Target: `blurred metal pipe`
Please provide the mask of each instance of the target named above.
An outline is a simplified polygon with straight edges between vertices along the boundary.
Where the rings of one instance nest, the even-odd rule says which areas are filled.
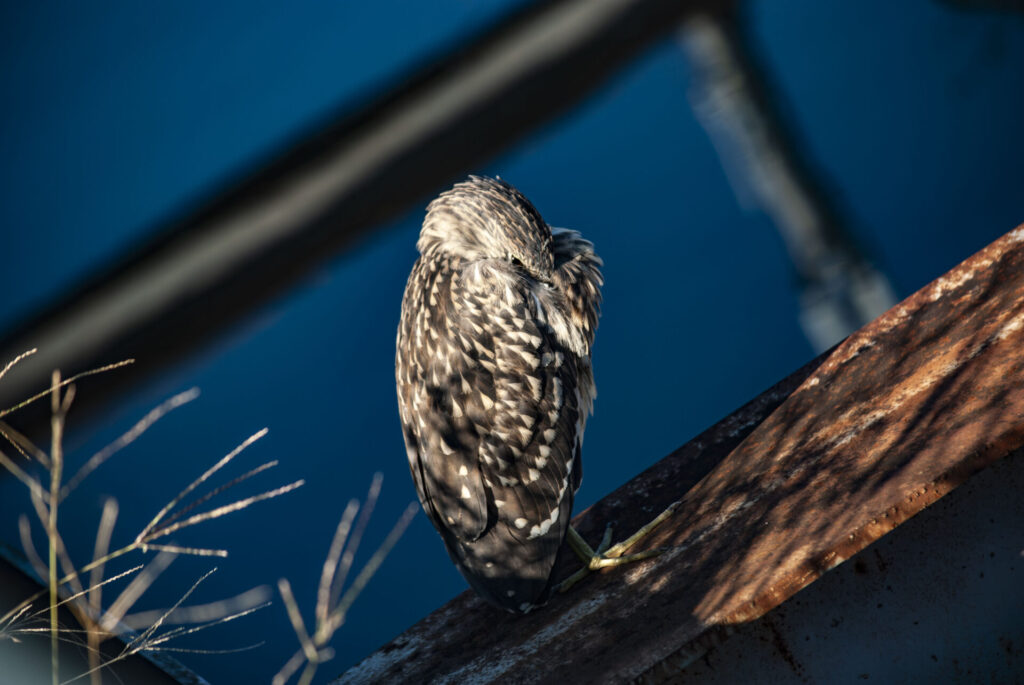
[[[89,392],[80,394],[77,411],[109,401],[116,393],[178,359],[278,293],[375,226],[398,215],[457,175],[493,156],[527,132],[571,106],[651,42],[674,29],[685,14],[712,1],[644,0],[558,0],[531,4],[425,68],[387,94],[352,115],[336,120],[194,213],[163,228],[150,240],[0,339],[0,364],[33,347],[40,351],[14,368],[0,383],[0,408],[47,387],[51,371],[58,367],[67,375],[100,364],[132,356],[139,361],[132,369],[91,379]],[[11,421],[30,433],[44,424],[46,408],[38,405],[11,416]]]
[[[870,263],[820,179],[824,174],[811,168],[779,113],[778,94],[769,92],[768,80],[751,51],[739,18],[729,10],[694,13],[683,22],[678,36],[695,72],[692,100],[694,109],[715,145],[741,205],[760,207],[773,221],[784,242],[800,284],[800,320],[806,336],[820,353],[890,308],[896,301],[887,278]]]

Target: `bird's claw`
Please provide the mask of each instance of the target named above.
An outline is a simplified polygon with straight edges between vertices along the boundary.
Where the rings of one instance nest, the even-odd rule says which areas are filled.
[[[611,546],[613,523],[608,523],[601,541],[596,550],[592,548],[573,527],[569,527],[567,537],[570,546],[585,566],[558,585],[559,592],[565,592],[593,571],[603,568],[643,560],[657,556],[666,550],[658,548],[627,555],[624,553],[636,544],[672,515],[681,502],[675,501],[654,519],[624,541]]]

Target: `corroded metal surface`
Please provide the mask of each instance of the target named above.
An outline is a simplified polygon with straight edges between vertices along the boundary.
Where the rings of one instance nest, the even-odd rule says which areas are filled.
[[[944,683],[1019,683],[1024,670],[1024,590],[1020,578],[1024,523],[1024,449],[1019,449],[981,471],[946,496],[777,607],[752,622],[736,624],[727,639],[693,660],[689,648],[663,661],[639,680],[645,685],[802,685],[808,683]]]
[[[675,516],[644,544],[670,548],[654,560],[599,573],[539,611],[523,617],[504,615],[466,593],[441,608],[342,676],[342,682],[490,682],[627,681],[676,652],[727,626],[755,619],[962,483],[969,475],[1024,444],[1024,225],[959,265],[827,353],[633,480],[577,518],[578,530],[594,542],[607,519],[617,521],[622,531],[634,529],[674,499],[683,498]]]

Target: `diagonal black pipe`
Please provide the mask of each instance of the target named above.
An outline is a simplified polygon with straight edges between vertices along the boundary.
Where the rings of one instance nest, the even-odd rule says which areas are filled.
[[[401,213],[459,174],[492,157],[527,132],[574,104],[648,44],[673,30],[688,11],[729,4],[724,0],[552,0],[528,5],[441,58],[354,114],[343,116],[191,214],[157,231],[155,236],[0,339],[0,364],[31,347],[40,350],[0,380],[0,409],[47,387],[52,369],[60,367],[66,376],[99,364],[134,356],[138,361],[134,369],[95,377],[77,407],[94,409],[115,397],[117,393],[183,356],[296,281],[317,264],[345,248],[376,225]],[[44,425],[46,402],[12,413],[10,420],[31,434]]]

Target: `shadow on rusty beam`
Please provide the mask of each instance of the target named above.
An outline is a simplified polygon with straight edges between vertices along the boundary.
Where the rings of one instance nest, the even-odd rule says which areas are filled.
[[[339,682],[621,682],[643,675],[673,655],[701,653],[717,634],[765,615],[824,574],[959,486],[976,472],[1024,446],[1024,228],[1020,226],[896,306],[837,346],[708,430],[577,517],[575,525],[593,544],[600,536],[604,521],[617,521],[620,532],[635,529],[680,497],[682,506],[643,544],[669,548],[652,560],[596,574],[536,612],[520,617],[503,614],[467,592],[433,613],[343,675]],[[568,561],[555,571],[563,577],[575,569]]]

